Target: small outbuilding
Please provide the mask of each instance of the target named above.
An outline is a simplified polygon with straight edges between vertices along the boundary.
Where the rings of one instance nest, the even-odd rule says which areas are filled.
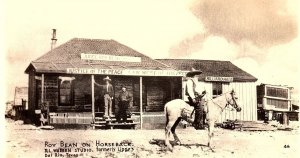
[[[15,91],[13,104],[12,109],[12,114],[13,118],[17,120],[21,120],[24,119],[25,110],[29,109],[28,108],[28,87],[15,87]]]
[[[298,112],[297,106],[293,106],[294,101],[293,101],[291,97],[292,91],[293,88],[287,86],[279,85],[265,84],[261,84],[257,86],[257,96],[258,94],[257,100],[259,119],[262,120],[269,121],[276,120],[283,124],[288,124],[289,120],[298,120]]]

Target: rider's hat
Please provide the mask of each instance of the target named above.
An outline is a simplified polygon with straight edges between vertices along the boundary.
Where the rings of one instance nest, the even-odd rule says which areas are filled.
[[[196,75],[199,75],[203,72],[201,70],[197,70],[193,68],[192,69],[192,70],[187,73],[186,76],[187,77],[192,77]]]

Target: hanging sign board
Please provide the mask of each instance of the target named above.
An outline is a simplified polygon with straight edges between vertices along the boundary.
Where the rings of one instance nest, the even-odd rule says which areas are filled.
[[[170,70],[150,70],[132,69],[130,70],[126,69],[122,70],[104,69],[95,69],[77,68],[67,68],[67,73],[72,74],[100,74],[111,75],[115,75],[134,76],[185,76],[187,72],[182,71]]]
[[[233,82],[233,77],[218,77],[210,76],[206,76],[205,79],[205,81],[220,82]]]
[[[23,105],[22,102],[24,100],[28,100],[28,87],[16,87],[15,90],[14,100],[14,104],[15,106],[19,106]]]
[[[42,77],[40,76],[35,76],[35,79],[38,80],[42,80]]]
[[[81,53],[81,59],[84,60],[96,60],[107,61],[111,61],[128,62],[141,62],[141,57],[125,56],[105,55],[107,54],[89,54]]]

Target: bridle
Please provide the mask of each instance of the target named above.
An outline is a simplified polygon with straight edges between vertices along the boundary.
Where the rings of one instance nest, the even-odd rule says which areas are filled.
[[[229,104],[235,108],[236,110],[238,107],[238,105],[235,98],[234,93],[236,93],[232,90],[230,93],[231,97],[231,100],[228,100],[227,98],[227,103],[225,107],[229,105]],[[231,101],[233,101],[233,104],[230,104]]]
[[[221,110],[222,111],[227,107],[229,106],[227,105],[230,105],[234,107],[236,110],[238,108],[234,95],[235,92],[233,90],[228,92],[227,92],[220,95],[220,96],[224,95],[228,93],[230,93],[231,97],[231,100],[230,99],[229,101],[226,97],[226,102],[227,102],[225,106],[223,107],[217,103],[213,101],[215,100],[211,99],[210,99],[214,104],[218,106]],[[232,100],[233,102],[233,104],[230,104],[231,101]]]

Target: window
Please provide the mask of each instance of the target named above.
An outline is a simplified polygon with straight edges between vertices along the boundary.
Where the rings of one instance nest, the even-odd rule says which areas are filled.
[[[58,82],[59,80],[59,105],[62,106],[72,106],[73,104],[73,87],[72,80],[76,79],[75,78],[69,77],[61,77],[60,75]]]
[[[288,99],[288,89],[279,88],[271,87],[266,87],[267,92],[267,96],[282,98]]]
[[[277,108],[286,109],[288,109],[288,101],[284,100],[269,99],[268,97],[267,102],[268,105],[273,105]]]
[[[213,93],[212,91],[213,97],[214,98],[215,98],[223,93],[222,90],[222,83],[218,82],[213,82],[212,85],[212,89]]]

